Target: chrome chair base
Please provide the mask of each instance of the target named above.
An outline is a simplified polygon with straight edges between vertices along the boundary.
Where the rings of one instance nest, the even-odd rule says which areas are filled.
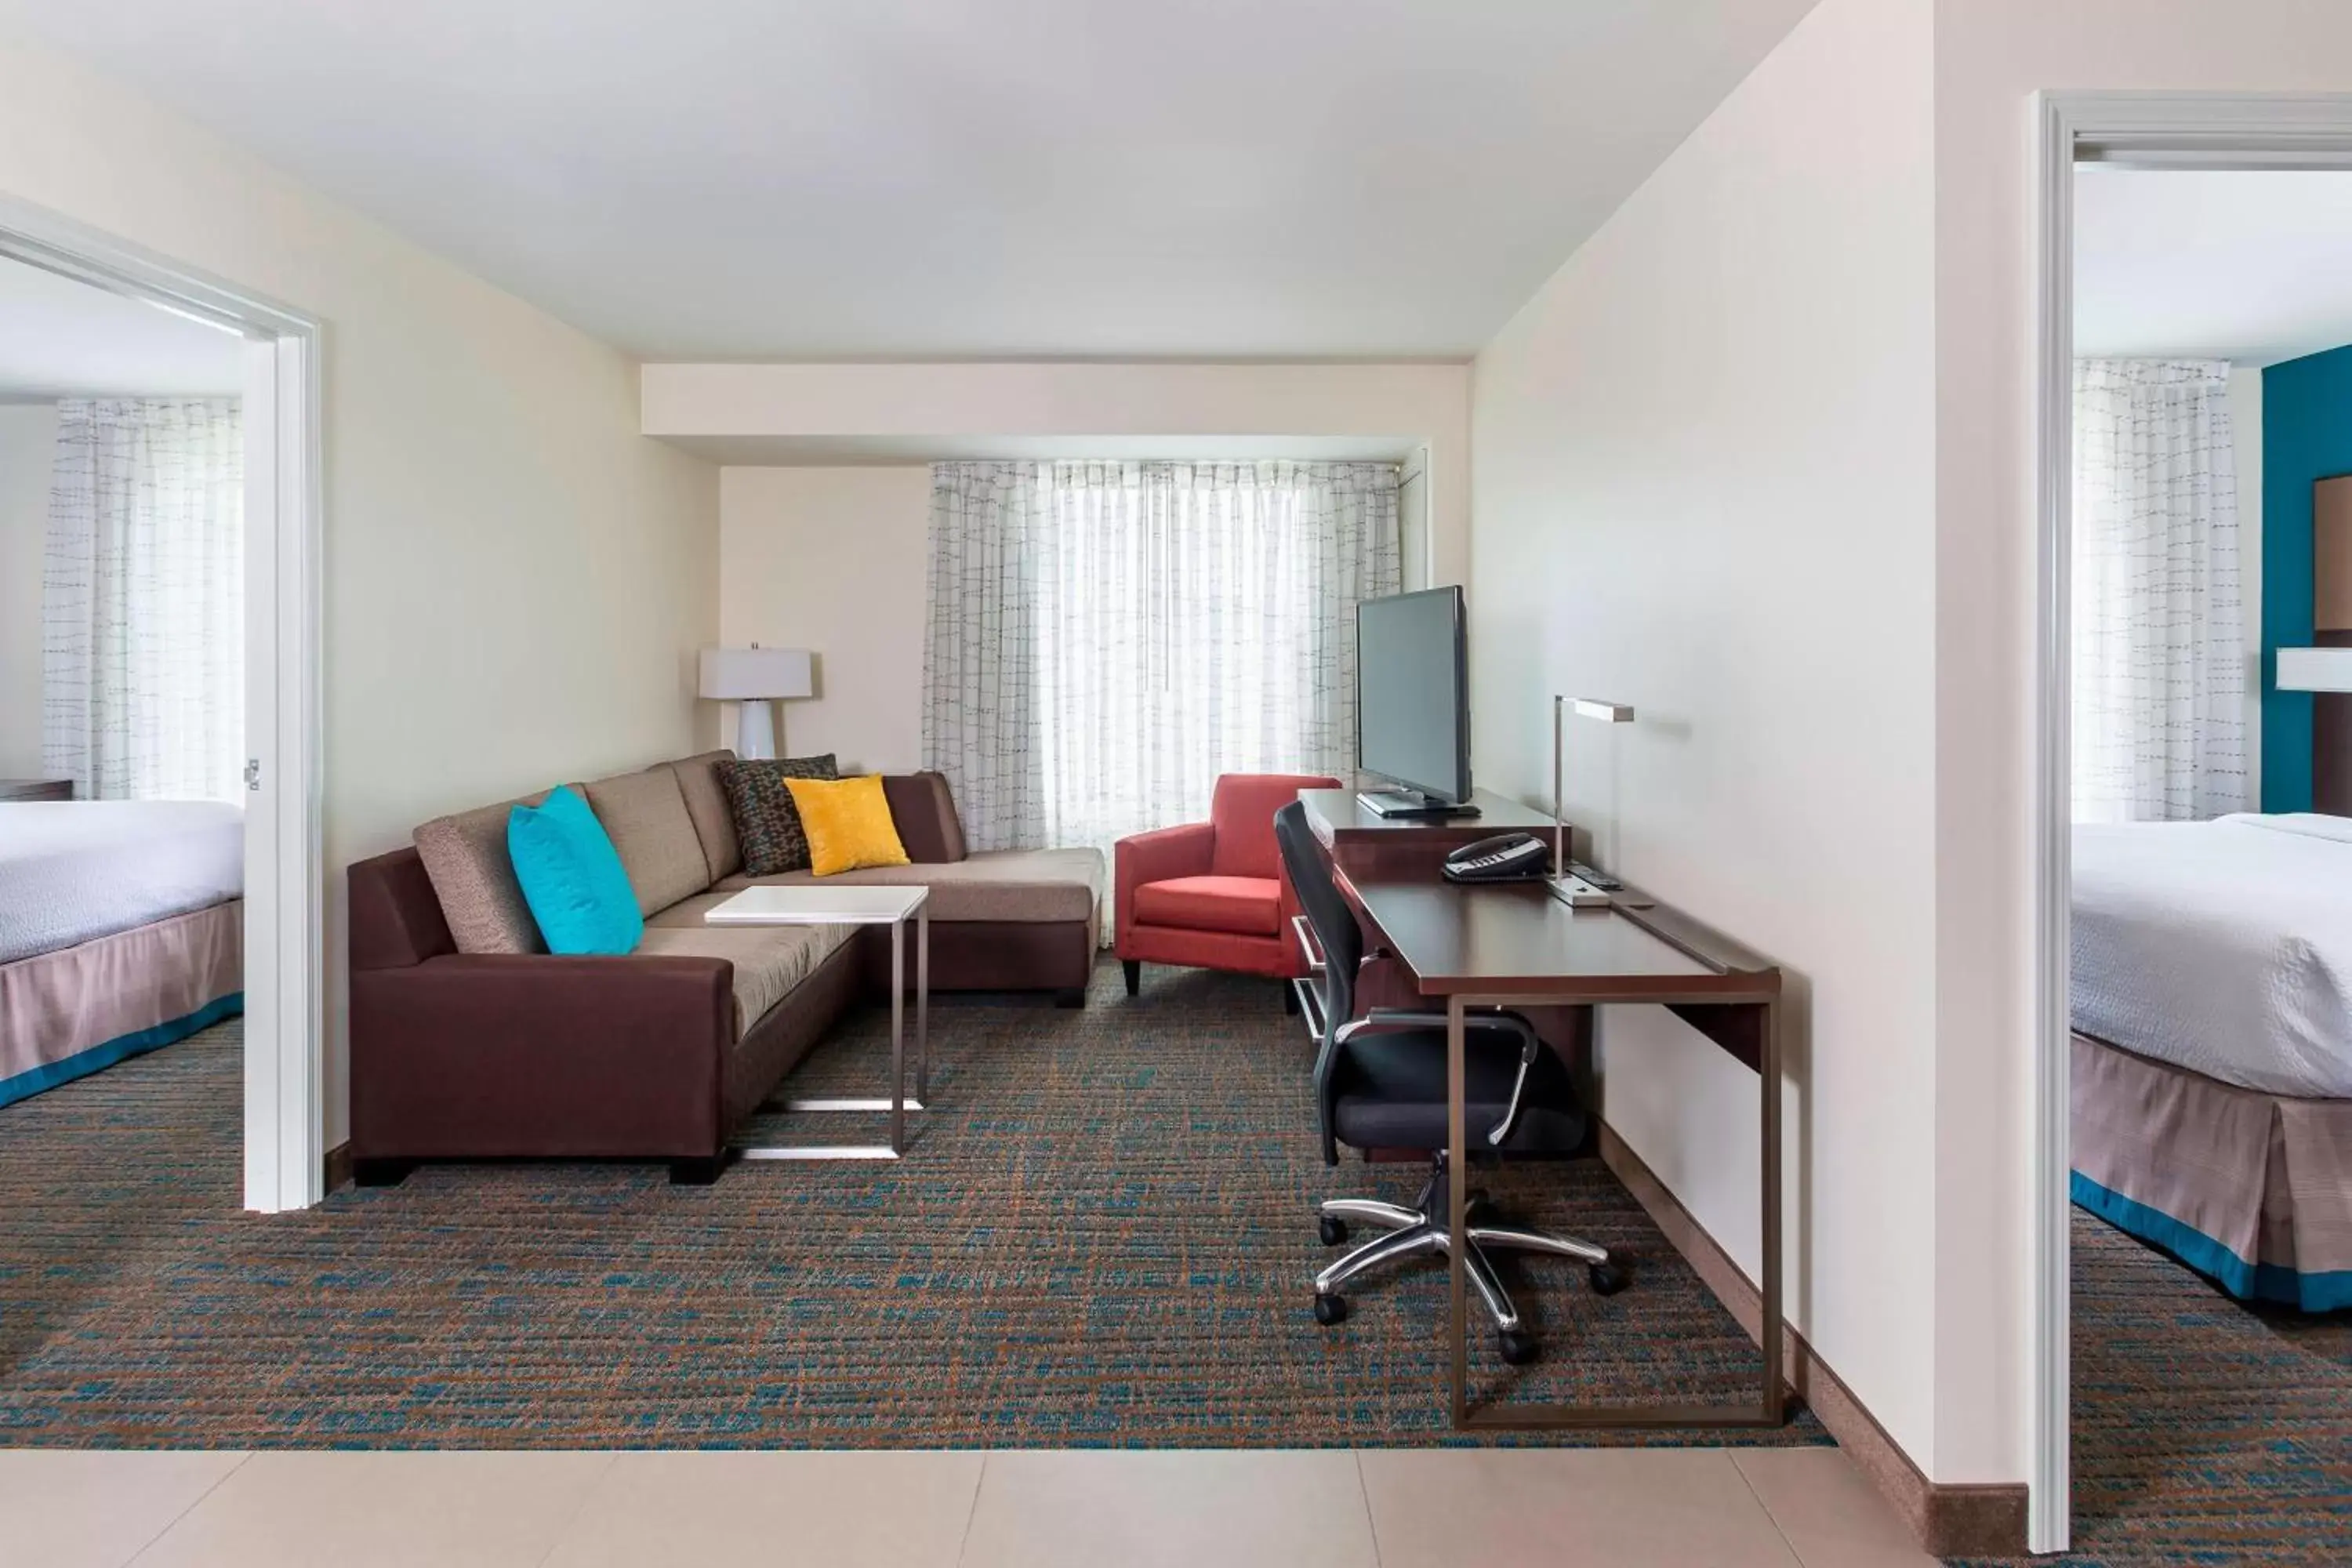
[[[1433,1174],[1412,1207],[1360,1197],[1330,1199],[1318,1204],[1321,1237],[1328,1246],[1344,1242],[1349,1223],[1375,1227],[1381,1232],[1315,1274],[1316,1319],[1328,1325],[1344,1321],[1347,1304],[1339,1290],[1349,1280],[1378,1267],[1423,1256],[1446,1257],[1449,1247],[1445,1174],[1442,1168]],[[1534,1359],[1538,1350],[1486,1254],[1491,1250],[1534,1252],[1585,1262],[1592,1289],[1605,1296],[1623,1288],[1627,1279],[1603,1247],[1582,1239],[1516,1226],[1480,1222],[1483,1196],[1473,1194],[1468,1205],[1466,1275],[1495,1324],[1505,1362],[1519,1365]]]

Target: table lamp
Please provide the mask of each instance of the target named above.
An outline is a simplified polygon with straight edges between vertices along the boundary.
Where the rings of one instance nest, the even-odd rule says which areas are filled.
[[[2352,647],[2281,647],[2276,650],[2275,688],[2281,690],[2321,692],[2352,692]]]
[[[1612,894],[1572,873],[1566,838],[1563,795],[1563,752],[1565,717],[1571,711],[1578,717],[1607,723],[1632,722],[1635,710],[1628,705],[1556,694],[1553,700],[1554,721],[1553,818],[1553,875],[1549,883],[1552,894],[1573,908],[1606,908],[1612,903]]]
[[[804,649],[762,647],[755,643],[747,648],[707,647],[699,652],[698,694],[703,698],[739,702],[738,755],[746,760],[772,759],[777,755],[772,700],[813,696],[812,653]]]

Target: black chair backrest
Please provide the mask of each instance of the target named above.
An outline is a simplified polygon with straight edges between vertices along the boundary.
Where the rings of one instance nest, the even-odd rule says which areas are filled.
[[[1338,1154],[1333,1125],[1337,1032],[1355,1016],[1355,984],[1363,956],[1363,938],[1353,911],[1337,888],[1329,866],[1307,825],[1305,804],[1294,800],[1275,813],[1275,831],[1285,868],[1325,962],[1320,986],[1325,1024],[1313,1076],[1324,1163],[1337,1164]]]
[[[1326,962],[1320,987],[1325,1005],[1326,1037],[1354,1016],[1354,987],[1364,948],[1361,932],[1352,911],[1337,888],[1328,865],[1307,824],[1306,805],[1294,801],[1278,809],[1275,817],[1276,837],[1287,874]]]

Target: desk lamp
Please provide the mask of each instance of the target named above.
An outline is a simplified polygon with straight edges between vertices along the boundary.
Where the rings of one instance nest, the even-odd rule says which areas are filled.
[[[1573,908],[1606,908],[1612,902],[1611,893],[1571,873],[1566,837],[1563,795],[1563,766],[1564,719],[1571,709],[1577,717],[1609,723],[1628,723],[1634,719],[1634,710],[1628,705],[1555,694],[1553,700],[1554,739],[1553,802],[1553,875],[1548,884],[1553,895]]]

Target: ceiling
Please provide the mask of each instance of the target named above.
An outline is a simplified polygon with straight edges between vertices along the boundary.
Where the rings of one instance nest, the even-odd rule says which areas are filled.
[[[242,391],[243,344],[233,333],[15,261],[0,258],[0,399],[109,395],[237,395]]]
[[[2352,173],[2329,171],[2244,172],[2126,170],[2092,165],[2083,168],[2076,179],[2075,348],[2084,355],[2202,357],[2259,366],[2352,342]]]
[[[1464,356],[1475,353],[1811,7],[1813,0],[404,0],[397,7],[303,0],[109,0],[101,5],[0,0],[0,16],[169,103],[459,263],[645,359],[1051,356],[1241,358]]]

